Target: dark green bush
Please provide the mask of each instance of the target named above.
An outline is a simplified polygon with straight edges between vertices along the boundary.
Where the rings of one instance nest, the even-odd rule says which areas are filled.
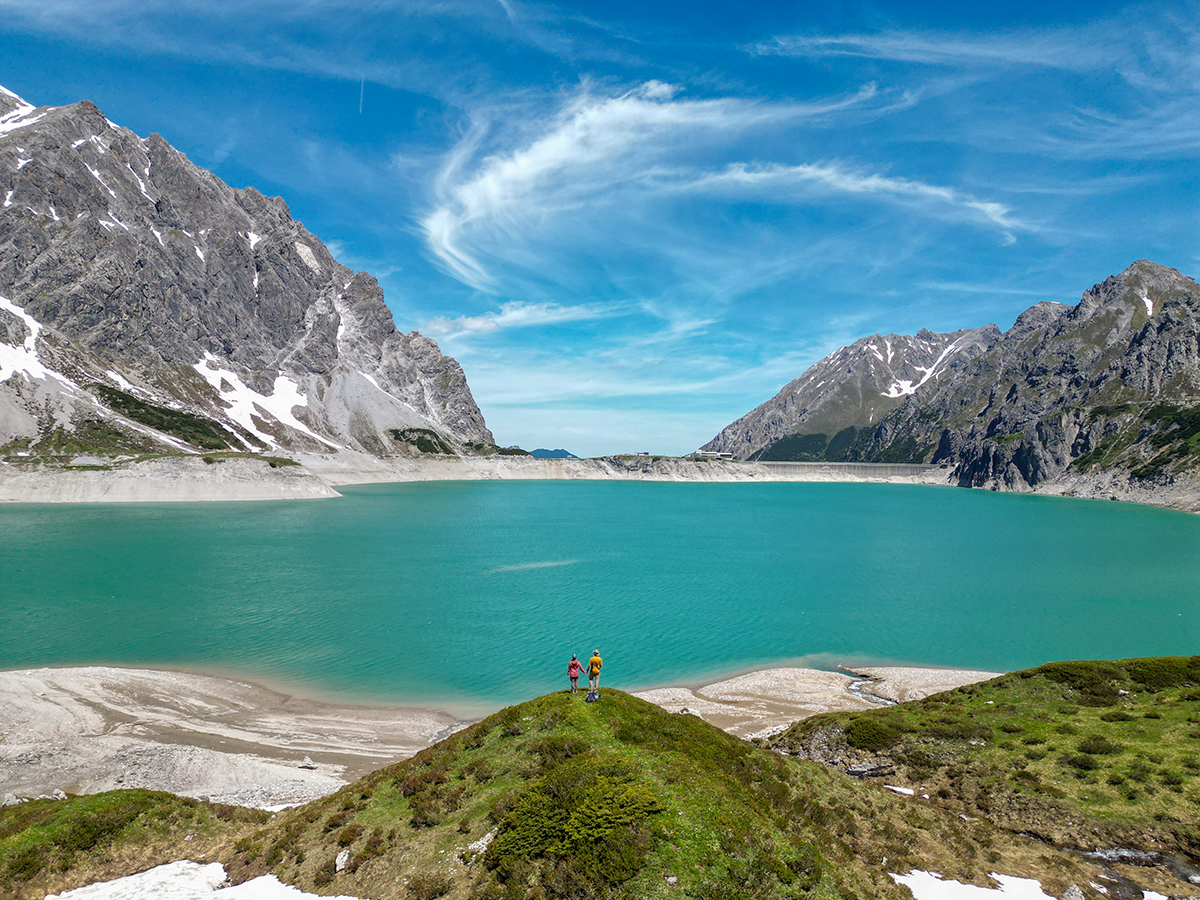
[[[416,900],[434,900],[450,892],[453,886],[453,882],[450,877],[442,873],[419,873],[409,877],[407,884],[407,896]]]
[[[1147,689],[1154,691],[1183,684],[1189,680],[1189,659],[1185,657],[1160,657],[1127,661],[1124,665],[1131,679]]]
[[[48,861],[47,847],[39,845],[24,848],[16,853],[9,859],[4,872],[4,881],[11,882],[27,881],[36,876],[46,865]]]
[[[1101,766],[1100,762],[1092,755],[1085,753],[1071,754],[1062,757],[1062,761],[1067,765],[1075,769],[1083,771],[1093,771],[1099,769]]]
[[[1071,699],[1081,705],[1094,707],[1115,705],[1120,697],[1115,682],[1124,678],[1124,673],[1114,665],[1106,663],[1070,661],[1045,664],[1035,670],[1055,682],[1064,685],[1072,691]]]
[[[497,834],[485,853],[484,862],[502,882],[515,878],[525,863],[547,863],[546,870],[568,881],[578,877],[597,886],[614,885],[630,879],[642,866],[651,841],[649,818],[662,808],[650,784],[637,779],[628,764],[611,757],[599,757],[587,754],[562,762],[522,790],[504,816]]]
[[[1115,743],[1100,735],[1093,735],[1084,739],[1078,744],[1078,748],[1081,752],[1089,754],[1106,755],[1116,754],[1122,751],[1123,747]]]
[[[846,740],[853,748],[874,751],[879,751],[891,746],[898,741],[902,733],[890,723],[871,716],[863,716],[854,720],[846,731]]]

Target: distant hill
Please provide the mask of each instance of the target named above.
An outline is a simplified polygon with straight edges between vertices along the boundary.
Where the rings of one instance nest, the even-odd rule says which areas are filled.
[[[673,714],[619,691],[606,690],[597,705],[562,691],[502,710],[406,760],[375,772],[329,796],[273,815],[138,790],[0,806],[0,897],[31,898],[185,857],[222,862],[234,884],[269,872],[306,890],[360,897],[628,900],[650,898],[790,900],[909,897],[892,876],[919,870],[990,887],[990,872],[1035,878],[1054,897],[1140,896],[1130,882],[1167,894],[1189,893],[1183,859],[1160,851],[1200,851],[1194,813],[1200,776],[1195,749],[1200,657],[1051,664],[887,709],[812,717],[758,748],[685,713]],[[1074,851],[1122,847],[1139,867],[1119,866]]]
[[[532,457],[540,459],[577,459],[577,456],[563,449],[557,449],[551,450],[539,448],[531,452]]]

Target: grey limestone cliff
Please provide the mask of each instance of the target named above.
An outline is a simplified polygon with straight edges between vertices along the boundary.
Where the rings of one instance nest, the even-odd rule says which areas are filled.
[[[1024,312],[1008,332],[953,380],[909,400],[878,427],[861,449],[865,456],[906,455],[954,465],[959,484],[1025,491],[1073,472],[1082,475],[1118,471],[1140,481],[1167,483],[1200,465],[1200,409],[1200,285],[1174,270],[1142,259],[1087,291],[1077,305],[1041,303]]]
[[[454,442],[492,442],[460,366],[427,337],[397,330],[375,278],[339,264],[322,243],[291,217],[284,200],[230,187],[155,135],[144,139],[108,121],[92,103],[36,108],[0,88],[0,444],[26,451],[204,449],[392,452],[394,429],[427,428]]]
[[[951,468],[960,485],[1006,490],[1042,490],[1058,484],[1060,491],[1154,501],[1152,496],[1191,491],[1200,468],[1200,285],[1175,270],[1141,259],[1087,291],[1077,305],[1044,302],[1027,309],[1003,335],[994,326],[946,335],[926,333],[927,355],[913,365],[920,378],[888,372],[878,347],[895,348],[895,336],[865,338],[819,362],[772,400],[730,425],[706,448],[731,450],[741,457],[938,463]],[[962,350],[937,350],[937,363],[925,361],[938,345]],[[833,441],[834,427],[854,428]]]

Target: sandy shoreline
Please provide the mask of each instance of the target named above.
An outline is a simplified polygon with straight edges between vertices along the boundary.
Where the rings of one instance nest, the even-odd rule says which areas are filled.
[[[325,795],[375,769],[410,756],[466,724],[447,713],[428,709],[340,705],[296,698],[244,681],[190,673],[93,666],[0,671],[0,798],[48,796],[54,792],[87,793],[140,786],[215,801],[265,808],[307,801]],[[764,669],[696,688],[662,687],[636,693],[674,713],[687,710],[740,737],[773,730],[817,712],[862,709],[882,704],[876,697],[912,699],[995,676],[986,672],[909,667],[855,668],[857,675],[802,668]]]

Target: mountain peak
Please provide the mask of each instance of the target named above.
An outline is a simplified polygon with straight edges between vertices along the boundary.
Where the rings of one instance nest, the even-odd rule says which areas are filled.
[[[37,110],[5,91],[9,111],[0,118],[0,293],[18,313],[0,306],[0,341],[31,346],[19,378],[0,385],[0,445],[17,439],[37,445],[52,431],[100,418],[116,449],[271,448],[325,452],[344,447],[382,455],[397,451],[390,432],[408,427],[431,428],[453,441],[492,441],[459,366],[431,341],[398,331],[375,279],[340,265],[322,242],[291,217],[285,202],[250,189],[235,191],[210,172],[196,166],[157,134],[145,139],[112,124],[91,101]],[[173,432],[135,427],[155,417],[178,425]],[[206,424],[184,427],[187,416]]]

